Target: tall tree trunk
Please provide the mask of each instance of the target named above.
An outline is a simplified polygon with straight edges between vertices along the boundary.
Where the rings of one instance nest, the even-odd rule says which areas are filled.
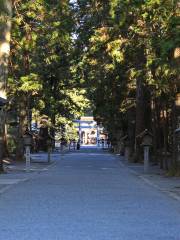
[[[156,103],[155,96],[152,96],[151,103],[152,120],[152,125],[153,141],[153,154],[154,160],[157,164],[158,160],[158,156],[157,152],[158,146],[157,148],[158,139],[157,124],[156,109]]]
[[[134,161],[136,162],[141,161],[141,143],[139,138],[138,137],[138,136],[141,132],[145,130],[145,96],[144,91],[146,71],[145,72],[146,66],[146,56],[145,51],[146,47],[142,44],[140,48],[138,49],[137,50],[137,56],[135,64],[136,69],[139,71],[136,81],[136,117],[135,136],[135,148]]]
[[[174,101],[172,104],[172,123],[173,139],[173,144],[172,142],[173,148],[173,155],[172,162],[172,166],[177,166],[177,160],[176,156],[177,150],[177,145],[175,131],[177,127],[177,106],[176,108]]]
[[[128,126],[127,131],[128,135],[129,149],[130,153],[129,154],[129,160],[131,161],[135,160],[131,158],[133,158],[134,151],[135,137],[135,118],[136,110],[133,106],[132,108],[128,109],[127,114],[127,122]]]
[[[25,94],[23,92],[19,100],[19,124],[17,140],[16,151],[16,160],[20,160],[19,161],[23,160],[24,156],[23,139],[23,135],[26,130],[28,126],[27,109],[27,98]]]
[[[141,151],[140,140],[138,137],[138,136],[141,132],[145,130],[145,123],[144,116],[145,106],[144,99],[143,82],[143,76],[141,75],[137,78],[136,87],[136,121],[135,136],[136,140],[135,141],[135,156],[134,161],[136,162],[141,160]]]
[[[55,139],[55,123],[56,125],[55,117],[55,113],[53,113],[51,117],[52,128],[51,126],[50,130],[50,134],[53,139]],[[55,148],[55,140],[52,140],[52,147]]]
[[[4,114],[4,124],[3,131],[4,129],[3,136],[3,149],[4,147],[3,153],[4,157],[9,157],[8,141],[7,132],[7,115],[6,117],[7,114],[5,109]]]
[[[12,4],[11,0],[1,0],[0,3],[0,34],[0,84],[0,94],[1,100],[6,99],[6,86],[8,75],[8,63],[10,48],[10,40],[11,22],[12,8]],[[1,108],[1,114],[2,118],[0,119],[1,123],[0,130],[0,171],[3,171],[3,163],[4,143],[5,138],[6,140],[5,133],[6,133],[5,128],[5,116],[3,111]]]
[[[167,155],[168,149],[168,130],[167,115],[167,108],[165,109],[164,107],[163,112],[163,130],[164,142],[163,146],[164,144],[164,154],[163,152],[164,166],[165,170],[168,170],[168,153]]]

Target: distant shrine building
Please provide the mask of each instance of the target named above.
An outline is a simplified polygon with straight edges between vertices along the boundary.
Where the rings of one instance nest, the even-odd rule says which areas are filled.
[[[106,141],[108,136],[107,137],[107,133],[105,133],[103,126],[101,126],[97,125],[97,122],[95,121],[93,116],[84,116],[79,119],[80,120],[75,120],[73,121],[78,132],[79,138],[81,142],[81,144],[88,145],[94,145],[99,143],[97,142],[104,140]]]

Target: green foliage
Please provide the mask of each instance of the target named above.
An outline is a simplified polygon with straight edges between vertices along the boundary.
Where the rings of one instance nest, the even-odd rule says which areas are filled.
[[[28,76],[22,76],[20,79],[21,86],[19,87],[19,91],[28,92],[26,93],[30,92],[34,95],[35,94],[42,89],[42,85],[41,85],[37,74],[30,73]]]
[[[10,63],[10,73],[8,85],[8,95],[13,99],[12,104],[17,104],[17,109],[21,99],[22,93],[23,93],[30,97],[30,108],[34,109],[33,111],[38,112],[39,117],[44,114],[49,116],[51,120],[56,119],[55,125],[61,124],[58,119],[63,118],[69,121],[80,116],[89,103],[83,88],[77,85],[75,75],[73,71],[73,46],[72,33],[74,30],[73,8],[69,1],[53,1],[40,0],[38,1],[18,1],[14,3],[14,14],[12,20],[11,56]]]
[[[145,1],[114,0],[103,2],[105,1],[94,0],[96,1],[78,1],[78,7],[77,14],[79,18],[77,29],[77,39],[76,41],[77,47],[81,46],[78,53],[77,64],[77,70],[76,74],[80,75],[88,90],[89,96],[94,105],[94,113],[97,120],[104,122],[111,133],[121,125],[122,126],[128,110],[131,105],[127,104],[129,98],[136,98],[137,83],[137,79],[141,77],[144,87],[149,91],[153,90],[154,97],[160,98],[165,94],[168,96],[167,101],[171,102],[174,97],[177,90],[179,70],[173,61],[173,50],[180,44],[179,39],[179,15],[177,9],[178,1],[149,0]]]
[[[9,84],[8,89],[9,97],[13,99],[12,104],[20,105],[22,95],[30,97],[31,102],[29,107],[34,110],[40,115],[45,114],[50,117],[53,125],[62,129],[71,125],[72,119],[80,117],[91,102],[97,122],[103,122],[112,137],[117,135],[117,129],[121,129],[125,135],[127,131],[129,109],[136,108],[139,100],[139,92],[143,92],[142,96],[146,96],[146,101],[143,106],[150,103],[152,96],[157,103],[159,112],[164,111],[163,107],[171,105],[176,93],[179,89],[179,70],[178,61],[173,60],[173,53],[175,48],[180,46],[179,35],[179,13],[177,9],[178,0],[146,0],[136,0],[132,1],[126,0],[85,0],[79,0],[72,2],[68,0],[58,1],[50,1],[46,0],[26,1],[15,1],[14,14],[12,20],[12,30],[10,68]]]

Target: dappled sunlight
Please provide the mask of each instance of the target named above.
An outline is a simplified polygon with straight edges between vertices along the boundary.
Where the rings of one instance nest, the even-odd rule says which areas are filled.
[[[3,42],[5,43],[0,43],[0,57],[4,57],[5,55],[9,55],[10,50],[10,46],[8,42]]]

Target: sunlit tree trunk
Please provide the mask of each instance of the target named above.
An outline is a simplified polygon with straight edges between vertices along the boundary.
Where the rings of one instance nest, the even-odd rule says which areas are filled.
[[[11,24],[12,6],[12,2],[9,0],[0,0],[0,93],[1,101],[4,101],[6,98],[6,86],[8,75],[8,63],[10,48],[10,38]],[[5,134],[6,134],[5,127],[5,118],[4,109],[1,108],[1,116],[0,123],[1,121],[0,130],[0,170],[3,171],[3,159],[2,161],[4,150],[4,140],[6,139]]]

